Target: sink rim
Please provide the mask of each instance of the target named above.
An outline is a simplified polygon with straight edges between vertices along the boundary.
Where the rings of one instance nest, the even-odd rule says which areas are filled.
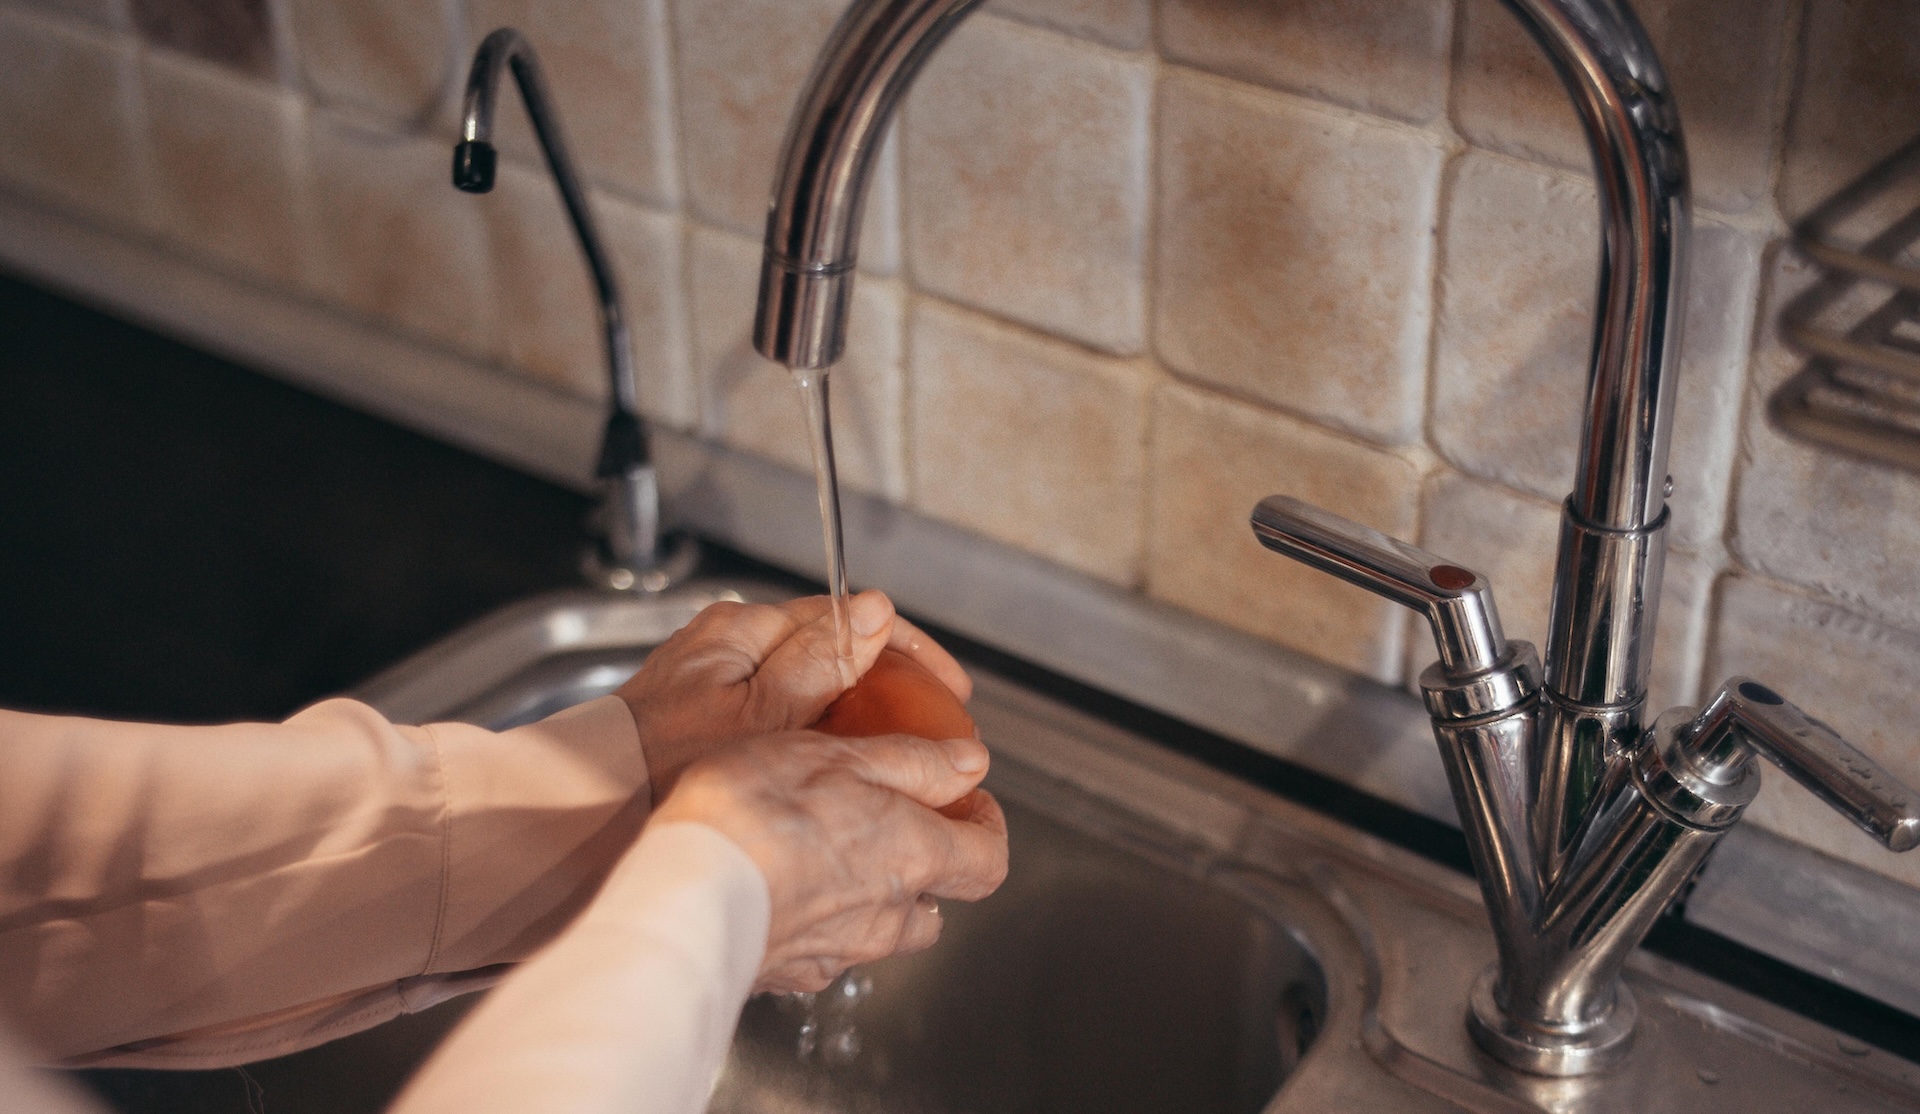
[[[1408,1083],[1446,1107],[1501,1111],[1567,1108],[1569,1089],[1551,1091],[1492,1069],[1464,1040],[1464,992],[1477,968],[1461,972],[1459,1008],[1435,1012],[1412,1034],[1397,1032],[1381,1008],[1395,981],[1382,975],[1382,943],[1394,930],[1345,897],[1356,886],[1384,886],[1451,923],[1448,931],[1492,954],[1491,937],[1474,880],[1430,860],[986,671],[976,670],[976,717],[996,752],[1084,797],[1118,809],[1202,855],[1209,880],[1276,901],[1285,913],[1273,921],[1301,941],[1325,974],[1328,990],[1324,1030],[1268,1107],[1268,1113],[1313,1107],[1288,1101],[1307,1077],[1372,1072]],[[658,597],[613,596],[588,590],[556,591],[508,606],[371,679],[352,694],[398,716],[426,699],[420,688],[443,670],[465,678],[470,696],[556,654],[634,646],[635,631],[655,634],[653,645],[716,598],[776,603],[792,593],[746,579],[703,579]],[[1641,950],[1627,964],[1637,995],[1704,1023],[1700,1040],[1783,1054],[1804,1069],[1838,1077],[1905,1109],[1920,1110],[1920,1066],[1875,1048],[1835,1055],[1835,1030]],[[1618,1100],[1632,1089],[1612,1076],[1591,1082],[1580,1110],[1636,1109]],[[1023,730],[997,733],[995,716],[1015,717]]]

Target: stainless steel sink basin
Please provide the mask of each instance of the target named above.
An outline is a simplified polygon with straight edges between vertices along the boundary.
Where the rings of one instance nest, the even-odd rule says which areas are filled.
[[[943,941],[930,952],[857,969],[804,1010],[788,999],[759,998],[748,1006],[713,1112],[787,1111],[888,1112],[1181,1110],[1252,1114],[1264,1107],[1317,1032],[1326,997],[1319,969],[1300,943],[1263,911],[1192,876],[1192,863],[1143,855],[1036,810],[1012,777],[994,786],[1011,799],[1008,824],[1017,852],[1007,885],[986,903],[949,907]]]
[[[1247,1114],[1263,1109],[1316,1034],[1325,1009],[1325,984],[1318,965],[1274,909],[1208,881],[1209,852],[1011,760],[1001,759],[988,783],[1005,802],[1015,852],[1008,881],[992,899],[974,906],[948,903],[944,939],[933,951],[863,967],[805,1008],[797,999],[761,998],[749,1004],[712,1108],[717,1112],[791,1111],[886,1112],[1183,1110]],[[503,613],[368,684],[359,694],[402,719],[454,718],[504,729],[615,688],[641,664],[646,650],[710,600],[762,591],[698,587],[668,600],[620,600],[592,594],[555,595]]]
[[[1476,1053],[1463,1027],[1468,987],[1494,949],[1473,881],[998,677],[978,672],[973,711],[996,758],[990,784],[1008,806],[1013,869],[1003,891],[975,906],[948,906],[946,936],[930,953],[866,966],[808,1006],[785,998],[750,1002],[711,1109],[715,1112],[1026,1112],[1631,1111],[1920,1111],[1920,1068],[1645,952],[1630,960],[1627,977],[1641,1006],[1641,1031],[1625,1064],[1598,1077],[1558,1081],[1515,1073]],[[704,584],[653,600],[564,592],[511,607],[380,676],[356,693],[403,721],[453,717],[507,727],[613,688],[668,634],[714,598],[771,598],[753,584]],[[456,1001],[349,1039],[249,1068],[276,1114],[376,1112],[471,1003]],[[228,1077],[232,1106],[203,1102],[155,1109],[246,1110],[244,1091]]]

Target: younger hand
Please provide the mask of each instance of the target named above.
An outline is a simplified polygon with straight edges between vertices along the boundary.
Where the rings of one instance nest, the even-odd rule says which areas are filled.
[[[777,991],[820,990],[851,965],[924,949],[937,940],[941,926],[937,899],[978,900],[998,888],[1008,868],[1005,818],[992,795],[976,788],[988,767],[987,749],[976,739],[930,741],[899,735],[844,740],[811,732],[791,732],[748,741],[690,767],[654,819],[697,821],[723,832],[755,860],[768,884],[772,911],[767,950],[755,989]]]
[[[833,622],[827,597],[807,597],[776,605],[715,603],[652,652],[636,675],[617,691],[634,716],[646,759],[655,803],[662,801],[685,767],[730,741],[813,725],[829,704],[870,668],[884,646],[905,652],[940,678],[963,702],[971,695],[971,681],[955,659],[895,611],[889,598],[870,589],[849,601],[854,657],[847,664],[835,652]]]

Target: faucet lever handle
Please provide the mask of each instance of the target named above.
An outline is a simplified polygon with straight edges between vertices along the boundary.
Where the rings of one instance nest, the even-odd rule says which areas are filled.
[[[1746,748],[1766,758],[1856,825],[1896,852],[1920,846],[1920,796],[1843,739],[1837,732],[1757,681],[1739,676],[1727,682],[1692,722],[1689,756],[1696,768],[1711,776],[1716,767],[1725,769],[1744,757]]]
[[[1250,519],[1255,535],[1263,546],[1423,613],[1431,622],[1445,673],[1455,677],[1467,677],[1497,668],[1509,652],[1496,610],[1491,586],[1478,574],[1411,545],[1290,497],[1272,495],[1255,508]]]

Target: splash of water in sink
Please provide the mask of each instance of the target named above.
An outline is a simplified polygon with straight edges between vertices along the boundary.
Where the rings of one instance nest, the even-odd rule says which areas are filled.
[[[797,1059],[804,1063],[817,1063],[830,1067],[846,1066],[858,1060],[863,1046],[855,1016],[857,1005],[872,994],[873,984],[870,976],[858,970],[849,970],[820,992],[787,994],[782,1002],[783,1012],[790,1012],[800,1019],[794,1047]]]

